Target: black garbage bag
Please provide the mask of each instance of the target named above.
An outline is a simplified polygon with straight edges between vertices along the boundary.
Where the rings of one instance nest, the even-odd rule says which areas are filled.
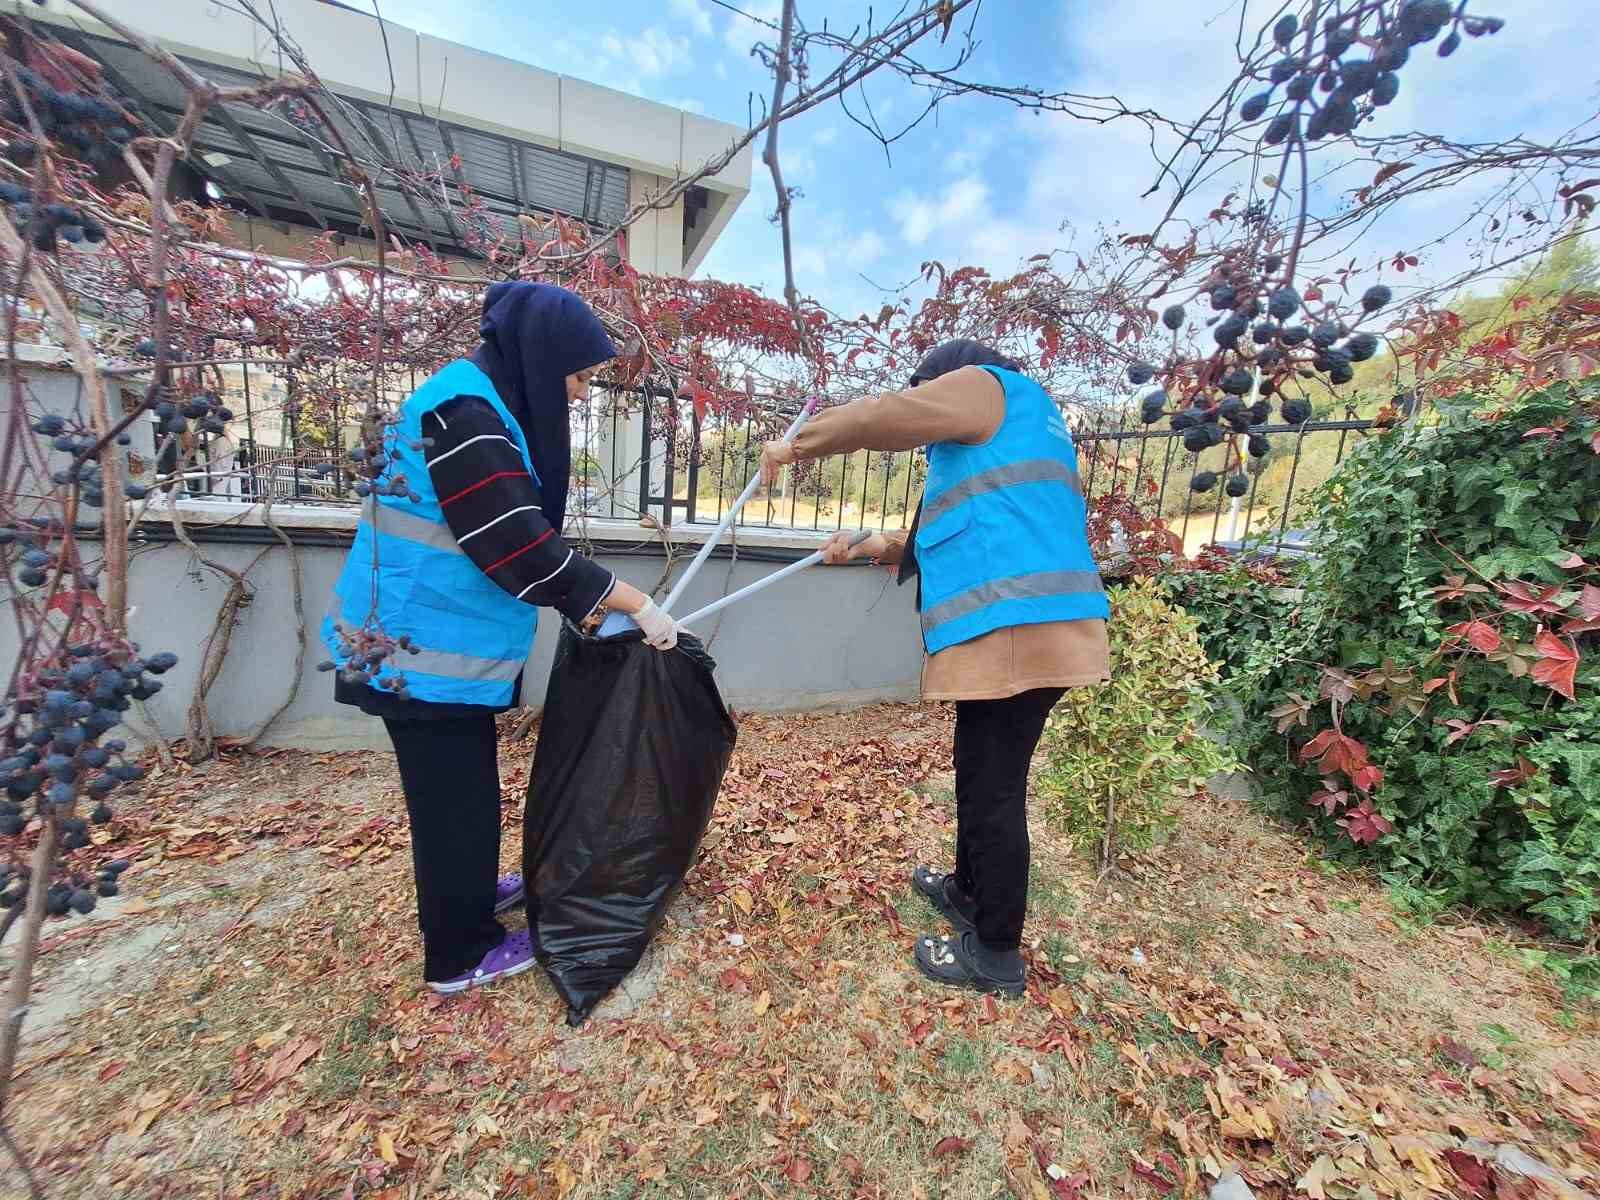
[[[575,1026],[638,964],[696,856],[736,740],[736,727],[713,680],[714,664],[698,639],[683,634],[677,649],[663,653],[644,644],[640,634],[597,641],[568,624],[564,626],[554,660],[527,796],[523,856],[530,930],[537,957],[568,1007],[568,1023]]]

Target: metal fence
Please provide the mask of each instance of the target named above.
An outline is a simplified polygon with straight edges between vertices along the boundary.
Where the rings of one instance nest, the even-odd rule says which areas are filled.
[[[1304,520],[1303,497],[1327,479],[1375,423],[1355,417],[1262,427],[1271,447],[1267,457],[1243,461],[1249,489],[1242,497],[1226,497],[1222,480],[1242,467],[1223,447],[1191,454],[1165,422],[1151,426],[1129,424],[1127,412],[1107,408],[1073,415],[1084,491],[1091,504],[1118,491],[1164,517],[1191,553],[1205,543],[1288,535]],[[573,471],[568,509],[575,519],[651,520],[670,526],[717,523],[756,469],[767,430],[753,415],[738,423],[715,417],[664,419],[664,397],[633,394],[623,403],[599,393],[573,420]],[[183,477],[190,495],[328,503],[353,503],[355,479],[344,454],[350,431],[337,410],[308,437],[293,379],[245,368],[233,398],[236,432],[221,440],[202,438]],[[776,488],[751,500],[739,517],[741,527],[785,530],[896,529],[908,526],[926,477],[926,460],[921,451],[863,451],[789,468]],[[1197,493],[1190,485],[1203,470],[1220,476],[1212,489]],[[394,380],[398,399],[413,380]]]

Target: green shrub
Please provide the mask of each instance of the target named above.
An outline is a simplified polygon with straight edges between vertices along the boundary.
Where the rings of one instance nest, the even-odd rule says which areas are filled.
[[[1201,643],[1225,682],[1250,661],[1260,645],[1299,620],[1302,593],[1297,581],[1302,568],[1292,563],[1246,564],[1236,555],[1214,556],[1203,550],[1196,563],[1166,571],[1158,578],[1167,595],[1196,620]]]
[[[1528,397],[1489,420],[1460,409],[1437,426],[1394,430],[1370,441],[1317,495],[1319,557],[1305,577],[1302,620],[1282,627],[1238,667],[1232,685],[1247,703],[1242,750],[1289,816],[1307,819],[1350,855],[1374,858],[1390,879],[1438,899],[1530,915],[1564,938],[1588,939],[1600,910],[1600,624],[1589,616],[1600,596],[1600,464],[1593,388],[1576,394],[1564,385]],[[1358,749],[1371,767],[1363,788],[1321,748]],[[1351,817],[1357,799],[1371,816]]]
[[[1211,775],[1234,768],[1232,756],[1202,732],[1217,674],[1201,644],[1194,619],[1166,600],[1160,584],[1146,578],[1113,590],[1110,627],[1111,681],[1103,687],[1071,690],[1051,715],[1043,740],[1046,763],[1036,778],[1049,821],[1079,845],[1095,845],[1102,862],[1108,862],[1119,846],[1144,847],[1174,822],[1175,806],[1188,802]]]

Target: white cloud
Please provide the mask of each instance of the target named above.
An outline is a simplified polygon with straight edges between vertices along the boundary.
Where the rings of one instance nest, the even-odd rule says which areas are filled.
[[[717,79],[725,81],[728,77],[728,72],[726,64],[719,59],[715,64],[713,70]]]
[[[832,145],[837,139],[839,135],[839,128],[830,126],[819,130],[813,137],[814,144],[819,147],[826,147]]]
[[[982,179],[969,175],[954,181],[933,197],[920,197],[910,193],[903,193],[890,204],[890,212],[900,224],[900,232],[903,239],[914,246],[922,246],[936,233],[961,229],[989,213],[990,189]]]
[[[625,45],[628,58],[643,77],[652,78],[677,70],[687,65],[689,56],[689,44],[686,38],[672,36],[656,26],[651,26],[628,39]]]
[[[669,0],[669,9],[693,30],[696,35],[704,36],[712,34],[713,28],[710,11],[701,0]]]

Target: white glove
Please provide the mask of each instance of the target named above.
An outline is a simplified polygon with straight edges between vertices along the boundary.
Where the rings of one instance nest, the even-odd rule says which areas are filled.
[[[664,651],[673,649],[677,645],[679,633],[678,622],[647,598],[643,607],[630,616],[644,634],[646,643],[655,649]]]

